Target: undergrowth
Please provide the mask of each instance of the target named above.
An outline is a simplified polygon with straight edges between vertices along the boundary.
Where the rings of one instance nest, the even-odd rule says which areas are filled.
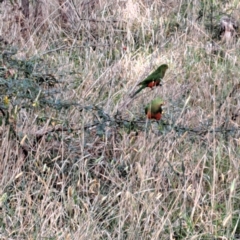
[[[67,25],[62,24],[57,1],[49,4],[42,0],[44,20],[38,28],[31,26],[31,19],[27,23],[27,34],[23,35],[18,21],[13,21],[20,13],[14,2],[2,1],[1,23],[0,109],[1,115],[0,186],[0,239],[240,239],[240,202],[239,157],[240,92],[239,83],[239,42],[237,36],[230,45],[221,41],[219,22],[222,16],[238,18],[239,4],[234,1],[179,1],[133,1],[93,1],[77,3],[68,0],[64,5],[71,14]],[[151,90],[145,89],[134,98],[129,97],[137,89],[136,85],[161,64],[168,64],[168,69],[160,87]],[[159,122],[146,120],[144,107],[158,95],[165,101],[163,118]],[[207,51],[208,43],[218,45],[217,51]]]

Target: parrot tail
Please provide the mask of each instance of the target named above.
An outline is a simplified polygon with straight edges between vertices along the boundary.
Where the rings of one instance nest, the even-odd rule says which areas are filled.
[[[145,88],[145,86],[141,86],[137,91],[132,94],[131,98],[132,98]]]

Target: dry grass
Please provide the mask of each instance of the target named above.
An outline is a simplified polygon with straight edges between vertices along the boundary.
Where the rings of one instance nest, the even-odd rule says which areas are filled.
[[[190,4],[186,1],[138,1],[85,1],[72,6],[70,2],[65,6],[70,13],[68,23],[61,24],[58,2],[43,1],[44,27],[27,28],[28,37],[22,35],[19,23],[13,20],[20,13],[6,1],[1,15],[3,22],[1,26],[2,36],[9,41],[7,45],[20,47],[15,58],[24,60],[36,58],[42,60],[34,64],[34,72],[54,75],[59,82],[53,86],[46,86],[41,90],[54,104],[46,106],[35,98],[36,102],[23,108],[14,94],[9,105],[10,122],[2,121],[1,129],[0,174],[0,239],[240,239],[240,165],[239,111],[240,106],[239,71],[239,40],[229,46],[219,43],[224,55],[206,54],[205,46],[211,38],[211,32],[206,29],[209,22],[209,1]],[[145,90],[132,100],[129,96],[136,88],[136,84],[163,62],[169,65],[162,87],[152,90]],[[161,96],[165,101],[164,116],[160,122],[145,122],[144,106],[156,96]],[[214,5],[214,16],[239,12],[235,1],[223,3],[219,0]],[[201,9],[204,15],[197,21]],[[214,17],[215,23],[220,17]]]

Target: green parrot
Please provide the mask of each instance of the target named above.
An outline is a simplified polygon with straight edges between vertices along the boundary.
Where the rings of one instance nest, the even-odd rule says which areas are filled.
[[[159,86],[160,84],[161,79],[164,77],[165,73],[168,68],[168,65],[164,64],[160,66],[152,73],[145,79],[136,86],[141,86],[132,96],[132,98],[141,91],[145,88],[148,87],[153,88],[155,86]]]
[[[156,98],[149,103],[145,108],[145,113],[148,119],[153,119],[160,120],[162,116],[162,106],[164,105],[164,101],[159,97]]]

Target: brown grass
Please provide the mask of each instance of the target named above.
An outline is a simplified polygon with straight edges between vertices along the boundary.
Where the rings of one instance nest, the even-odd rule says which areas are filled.
[[[33,28],[34,15],[30,15],[30,21],[24,19],[28,34],[23,36],[21,25],[15,18],[20,15],[20,10],[6,1],[0,4],[4,7],[0,15],[2,36],[8,43],[1,41],[3,51],[13,46],[18,46],[18,52],[13,58],[34,61],[33,74],[52,74],[58,80],[54,86],[40,85],[41,93],[37,99],[32,90],[33,99],[18,99],[18,92],[10,96],[2,84],[1,97],[9,96],[10,102],[6,111],[10,113],[8,121],[2,116],[0,162],[0,239],[238,239],[240,235],[239,213],[240,199],[239,161],[240,157],[240,125],[239,53],[239,40],[227,45],[214,39],[224,54],[206,54],[205,46],[214,34],[207,27],[211,19],[208,1],[191,4],[186,1],[136,1],[100,1],[83,1],[73,6],[69,1],[60,12],[57,1],[43,1],[42,22]],[[169,65],[161,87],[151,90],[144,90],[134,99],[129,98],[139,82],[163,62]],[[156,96],[161,96],[166,103],[162,120],[158,123],[146,121],[143,107]],[[225,4],[220,1],[215,1],[214,9],[213,32],[221,14],[234,14],[239,10],[235,0]],[[51,104],[45,104],[42,100],[44,96]],[[201,9],[204,15],[197,20]],[[11,70],[7,75],[14,78]],[[61,23],[61,14],[65,17]],[[12,68],[6,66],[7,71]]]

